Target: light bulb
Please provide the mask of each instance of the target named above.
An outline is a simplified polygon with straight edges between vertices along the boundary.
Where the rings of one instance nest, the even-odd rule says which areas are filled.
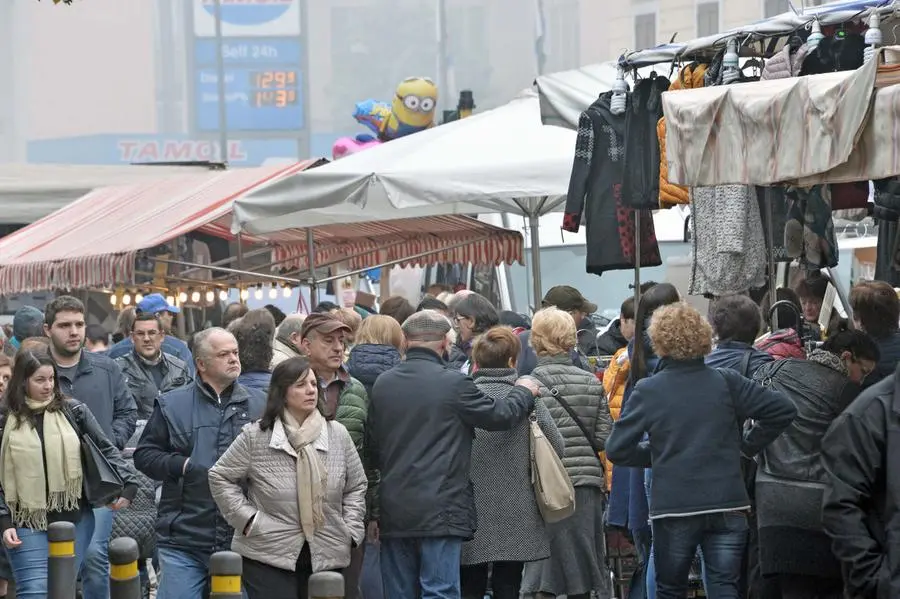
[[[221,289],[219,293],[219,299],[223,302],[228,300],[228,291],[224,289]]]
[[[172,295],[168,296],[167,296],[166,300],[169,305],[175,305],[176,301],[176,300],[175,296],[170,296]]]
[[[277,288],[273,286],[272,286],[269,291],[269,295],[268,293],[270,299],[276,299],[278,294]]]
[[[287,298],[291,297],[292,293],[292,289],[290,287],[286,286],[283,289],[283,297]]]
[[[117,301],[117,297],[115,294],[111,294],[110,297],[110,301],[111,305],[116,306],[118,302]]]
[[[263,298],[263,293],[261,287],[257,287],[255,290],[254,295],[255,299],[259,300]]]
[[[213,302],[215,298],[215,294],[213,290],[208,290],[205,295],[206,302]]]
[[[126,306],[130,304],[131,302],[131,296],[127,293],[125,293],[122,298],[122,304]]]
[[[188,297],[187,293],[183,291],[179,293],[178,297],[179,303],[183,304],[187,301]]]
[[[246,301],[249,297],[249,290],[245,288],[240,290],[240,298],[242,301]]]
[[[201,297],[201,295],[199,291],[193,291],[191,294],[191,301],[195,303],[199,302]]]

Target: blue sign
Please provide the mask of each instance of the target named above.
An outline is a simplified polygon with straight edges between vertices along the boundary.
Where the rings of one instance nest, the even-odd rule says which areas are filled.
[[[293,0],[220,0],[220,14],[223,22],[238,25],[258,25],[274,21],[286,14],[293,4]],[[213,16],[215,15],[215,0],[203,0],[203,6],[207,13]]]
[[[225,64],[225,95],[227,126],[228,131],[298,131],[304,128],[303,75],[300,69],[301,49],[299,41],[294,39],[260,38],[224,41],[221,48]],[[214,40],[198,39],[195,43],[194,107],[196,128],[203,132],[213,132],[219,129],[218,115],[219,95],[217,71],[215,67],[217,46]]]
[[[101,134],[97,135],[29,141],[27,145],[27,161],[33,163],[112,165],[169,162],[218,161],[218,142],[175,135],[119,134]],[[229,139],[227,155],[229,164],[236,166],[258,166],[269,161],[294,160],[298,158],[297,140],[292,139]]]

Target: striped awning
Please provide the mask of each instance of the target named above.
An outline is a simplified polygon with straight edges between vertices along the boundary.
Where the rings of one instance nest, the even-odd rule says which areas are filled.
[[[135,284],[137,256],[143,251],[158,246],[195,230],[230,240],[233,200],[255,189],[322,163],[319,159],[295,164],[188,174],[128,185],[99,188],[27,227],[0,239],[0,294],[26,293],[40,290],[98,288]],[[368,268],[410,256],[409,264],[430,264],[444,262],[469,262],[486,265],[522,261],[523,243],[520,233],[498,228],[462,215],[318,227],[315,231],[316,265],[344,262],[352,269]],[[291,229],[260,236],[242,235],[246,244],[272,247],[272,259],[278,268],[306,268],[306,230]],[[441,251],[425,256],[419,255],[434,250]]]

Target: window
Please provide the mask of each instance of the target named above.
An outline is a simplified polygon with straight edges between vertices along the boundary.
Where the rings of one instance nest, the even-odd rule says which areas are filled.
[[[656,13],[649,13],[635,16],[634,26],[635,34],[635,50],[641,50],[654,47],[658,45],[656,35]]]
[[[552,72],[573,69],[581,66],[580,35],[581,22],[579,0],[557,0],[553,2],[547,2],[545,10],[545,50],[547,57],[545,72]]]
[[[787,0],[764,0],[764,18],[773,17],[788,12],[790,8]]]
[[[702,37],[711,36],[719,33],[720,28],[719,19],[719,1],[705,2],[697,4],[697,36]]]

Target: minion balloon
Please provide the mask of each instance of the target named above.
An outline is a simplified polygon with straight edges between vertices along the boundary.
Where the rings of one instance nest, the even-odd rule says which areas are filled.
[[[397,87],[391,106],[391,113],[385,121],[380,137],[384,142],[424,130],[433,126],[438,96],[438,90],[436,84],[431,79],[420,77],[406,78]]]

